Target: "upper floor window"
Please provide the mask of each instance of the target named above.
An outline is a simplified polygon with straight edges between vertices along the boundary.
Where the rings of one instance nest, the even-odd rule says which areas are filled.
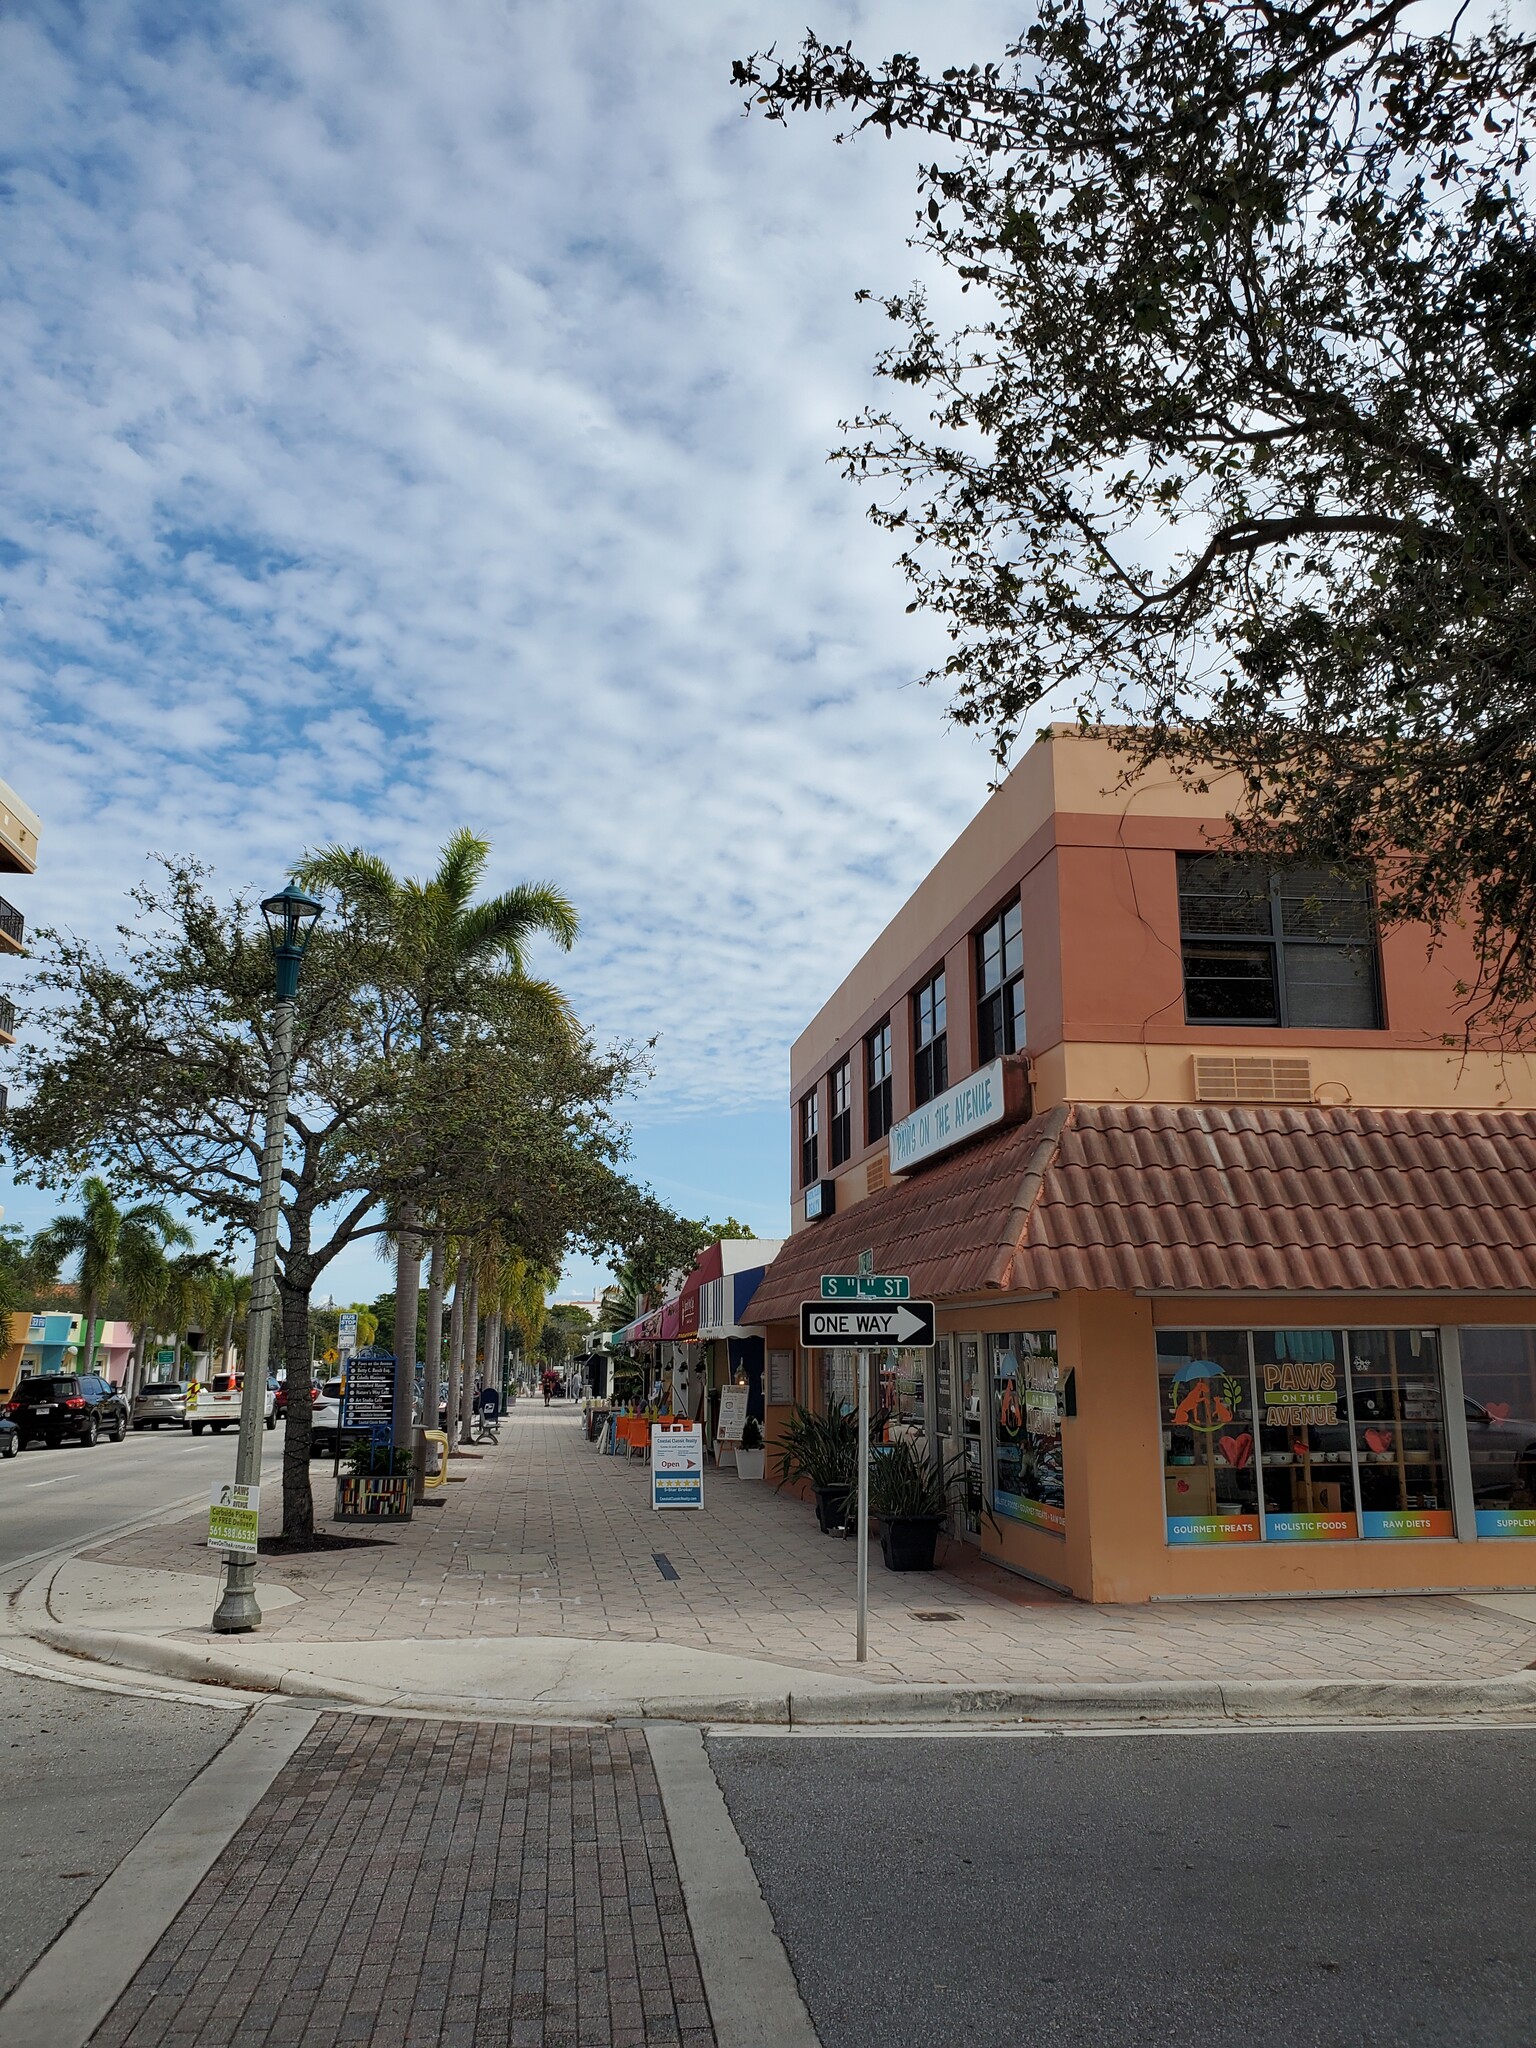
[[[1023,1051],[1025,1044],[1025,1016],[1022,965],[1022,922],[1020,902],[1014,901],[975,937],[978,1004],[978,1062],[985,1065],[999,1056]]]
[[[820,1176],[819,1157],[819,1092],[814,1088],[800,1101],[800,1161],[802,1186],[811,1186]]]
[[[1321,868],[1291,868],[1277,871],[1217,855],[1179,855],[1179,893],[1186,1013],[1188,1022],[1309,1028],[1381,1028],[1375,916],[1369,881]]]
[[[830,1165],[835,1168],[847,1161],[851,1154],[852,1094],[851,1057],[846,1057],[830,1072],[829,1080],[830,1121],[829,1125]]]
[[[914,1099],[917,1104],[925,1103],[948,1087],[945,974],[940,970],[914,992],[913,999]]]
[[[888,1017],[865,1036],[866,1080],[866,1142],[873,1143],[886,1136],[890,1129],[892,1120],[892,1046],[890,1021]]]

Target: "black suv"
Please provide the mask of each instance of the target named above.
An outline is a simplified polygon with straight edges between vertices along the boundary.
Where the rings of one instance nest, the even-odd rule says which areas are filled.
[[[55,1448],[70,1438],[93,1446],[103,1433],[120,1443],[127,1434],[129,1419],[126,1403],[110,1384],[97,1376],[85,1375],[24,1377],[15,1387],[4,1412],[15,1426],[22,1450],[38,1439]]]

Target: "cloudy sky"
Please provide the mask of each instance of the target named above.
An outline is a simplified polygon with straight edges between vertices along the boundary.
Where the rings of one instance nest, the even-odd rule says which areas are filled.
[[[12,0],[0,21],[0,380],[0,773],[44,818],[40,873],[5,885],[27,917],[106,937],[151,848],[203,855],[227,885],[276,885],[302,847],[360,840],[412,872],[463,822],[494,840],[492,884],[550,877],[581,907],[584,937],[555,970],[600,1034],[659,1037],[657,1079],[634,1106],[636,1170],[679,1208],[787,1224],[787,1043],[986,793],[989,760],[911,680],[936,651],[858,495],[824,460],[838,421],[865,401],[884,320],[852,295],[909,281],[913,150],[872,140],[837,149],[833,122],[743,120],[730,59],[802,32],[804,0],[376,0],[193,4]],[[818,31],[952,62],[999,54],[1021,13],[994,0],[817,0]],[[331,1274],[337,1295],[379,1290],[382,1269],[362,1254]],[[55,1202],[0,1185],[11,1221],[42,1222]]]

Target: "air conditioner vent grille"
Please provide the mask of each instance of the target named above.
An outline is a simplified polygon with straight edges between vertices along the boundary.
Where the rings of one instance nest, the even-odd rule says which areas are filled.
[[[1200,1102],[1308,1104],[1313,1100],[1309,1060],[1295,1057],[1197,1055],[1193,1058],[1195,1099]]]

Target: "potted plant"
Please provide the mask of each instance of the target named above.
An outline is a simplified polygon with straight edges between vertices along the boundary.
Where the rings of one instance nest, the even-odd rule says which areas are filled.
[[[781,1433],[776,1460],[777,1486],[802,1482],[809,1485],[814,1495],[819,1526],[825,1534],[845,1533],[849,1500],[857,1478],[858,1430],[856,1414],[844,1411],[831,1401],[822,1414],[797,1403]]]
[[[948,1467],[931,1459],[924,1447],[910,1438],[898,1438],[871,1455],[869,1482],[869,1510],[879,1518],[882,1554],[887,1568],[896,1571],[933,1570],[937,1537],[948,1519],[951,1494],[965,1483],[963,1454]]]
[[[762,1426],[756,1418],[749,1415],[744,1422],[741,1435],[736,1446],[736,1469],[741,1479],[760,1482],[764,1477],[766,1454]]]
[[[348,1469],[338,1476],[334,1520],[351,1521],[412,1518],[413,1504],[412,1452],[407,1449],[393,1449],[388,1445],[375,1445],[368,1437],[359,1436],[351,1438],[344,1457]]]

